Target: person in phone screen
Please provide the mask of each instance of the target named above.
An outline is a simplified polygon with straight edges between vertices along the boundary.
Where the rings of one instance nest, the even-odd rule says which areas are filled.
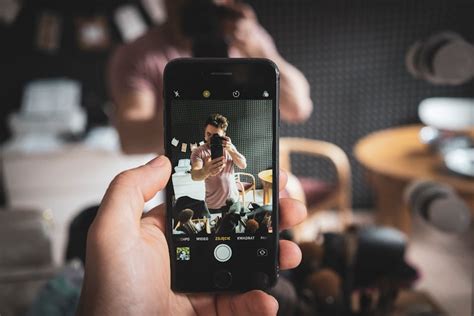
[[[239,198],[239,194],[234,176],[234,165],[241,169],[245,169],[247,165],[246,158],[239,152],[226,133],[228,122],[227,118],[220,114],[213,114],[209,116],[204,125],[204,135],[205,143],[194,150],[191,155],[191,176],[194,181],[205,181],[205,186],[206,190],[205,201],[211,212],[219,210],[226,206],[226,200],[231,199],[237,201]],[[211,142],[213,137],[222,143],[222,156],[212,159]]]

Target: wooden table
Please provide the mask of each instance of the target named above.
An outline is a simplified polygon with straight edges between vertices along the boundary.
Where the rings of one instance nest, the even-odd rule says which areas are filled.
[[[375,132],[363,138],[355,145],[354,152],[357,159],[365,168],[368,180],[376,195],[376,220],[378,224],[393,226],[408,234],[411,227],[411,215],[410,211],[403,201],[403,193],[407,184],[414,180],[429,179],[453,186],[466,201],[474,215],[474,179],[455,175],[445,168],[441,157],[433,152],[425,145],[420,142],[418,134],[423,125],[409,125]]]
[[[272,170],[265,170],[258,173],[258,176],[261,181],[263,185],[263,203],[264,205],[268,205],[272,203]]]

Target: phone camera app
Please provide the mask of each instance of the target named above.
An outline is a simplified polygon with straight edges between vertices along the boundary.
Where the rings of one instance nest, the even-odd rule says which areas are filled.
[[[235,240],[242,241],[265,240],[267,236],[273,233],[273,210],[272,133],[272,100],[175,100],[171,109],[173,118],[170,139],[173,148],[172,161],[174,168],[171,181],[173,190],[172,199],[172,233],[182,241],[216,241],[223,242]],[[236,90],[237,95],[241,94]]]

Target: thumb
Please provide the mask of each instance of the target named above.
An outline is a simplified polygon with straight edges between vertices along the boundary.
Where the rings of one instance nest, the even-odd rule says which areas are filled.
[[[125,171],[116,176],[109,186],[103,199],[97,216],[99,221],[105,220],[105,222],[117,225],[124,223],[127,225],[134,223],[139,224],[145,202],[152,198],[161,190],[165,187],[169,179],[171,171],[171,166],[170,162],[166,156],[161,156],[154,159],[142,166]]]
[[[273,315],[277,315],[278,309],[278,303],[276,299],[270,295],[260,290],[253,290],[245,293],[233,295],[225,295],[219,296],[217,303],[218,313],[219,311],[230,310],[235,312],[231,315],[260,315],[264,316]]]

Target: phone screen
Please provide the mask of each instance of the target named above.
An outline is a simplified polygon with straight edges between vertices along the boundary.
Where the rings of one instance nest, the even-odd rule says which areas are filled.
[[[277,205],[278,191],[277,149],[277,78],[273,69],[273,78],[254,83],[250,77],[246,80],[244,74],[250,75],[259,64],[249,64],[242,60],[227,62],[236,67],[231,74],[212,74],[212,63],[196,67],[201,70],[186,72],[188,79],[197,76],[190,85],[188,80],[169,80],[166,84],[166,148],[173,167],[172,176],[167,188],[167,213],[172,272],[172,285],[175,290],[189,292],[229,290],[240,290],[266,287],[276,280],[277,267],[278,213]],[[203,75],[202,69],[209,70],[208,75]],[[176,69],[176,79],[181,71]]]

